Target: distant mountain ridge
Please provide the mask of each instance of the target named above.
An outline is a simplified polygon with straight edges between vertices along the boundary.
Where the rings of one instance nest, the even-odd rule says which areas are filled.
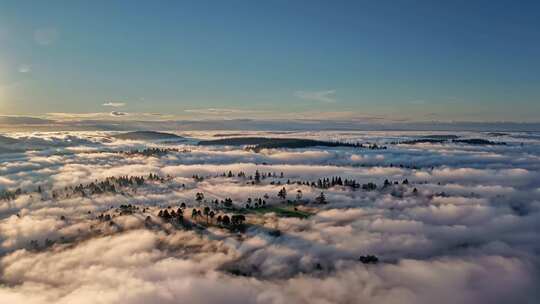
[[[128,140],[175,140],[184,139],[184,137],[175,134],[153,131],[133,131],[135,132],[130,132],[118,134],[111,136],[117,139]]]
[[[305,148],[317,146],[332,147],[364,147],[364,145],[357,143],[338,142],[307,139],[295,138],[277,138],[255,137],[232,137],[228,138],[225,138],[213,140],[204,140],[199,142],[198,145],[206,146],[211,145],[220,145],[243,146],[252,146],[249,148],[257,152],[263,149],[288,148],[294,149],[297,148]],[[370,146],[370,148],[385,148],[383,147],[379,147],[375,146]]]

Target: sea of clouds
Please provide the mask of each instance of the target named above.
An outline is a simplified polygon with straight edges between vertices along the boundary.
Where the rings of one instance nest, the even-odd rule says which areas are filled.
[[[2,136],[17,139],[0,149],[0,191],[22,189],[28,192],[12,200],[0,200],[0,303],[447,303],[535,303],[540,296],[540,138],[538,133],[517,133],[495,134],[468,132],[453,133],[465,138],[487,138],[494,141],[504,141],[508,145],[429,144],[390,144],[427,135],[431,132],[311,132],[283,133],[248,132],[244,135],[368,142],[388,146],[384,151],[341,147],[263,150],[259,153],[232,146],[196,146],[197,140],[225,136],[227,132],[192,132],[184,134],[188,140],[181,142],[151,142],[118,140],[103,132],[13,133]],[[235,205],[243,206],[247,198],[269,195],[268,204],[278,204],[277,193],[283,186],[272,185],[269,178],[259,185],[249,185],[237,178],[215,177],[227,171],[252,173],[256,171],[284,173],[283,181],[313,181],[319,178],[335,176],[382,185],[385,179],[400,183],[382,190],[366,191],[335,187],[323,190],[329,203],[325,205],[305,204],[298,207],[314,214],[307,219],[279,217],[270,213],[251,218],[245,234],[218,228],[182,230],[160,220],[156,215],[159,208],[186,202],[189,208],[199,205],[194,200],[196,192],[203,192],[208,199],[232,198]],[[144,185],[137,192],[52,198],[50,190],[85,184],[111,176],[145,176],[151,173],[173,178],[169,182]],[[118,207],[124,203],[149,208],[153,224],[149,226],[143,213],[114,217],[114,225],[97,221],[96,215]],[[180,150],[157,157],[117,153],[147,147],[176,148]],[[322,191],[308,186],[291,184],[285,186],[291,198],[301,189],[304,201],[312,201]],[[380,261],[376,264],[362,264],[358,258],[364,255],[376,255]],[[210,177],[198,182],[191,178],[194,174]],[[409,185],[400,184],[407,178]]]

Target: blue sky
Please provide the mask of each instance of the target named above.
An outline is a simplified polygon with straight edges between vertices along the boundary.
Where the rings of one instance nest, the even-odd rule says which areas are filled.
[[[306,118],[404,121],[458,120],[467,121],[539,121],[540,113],[540,2],[533,1],[8,1],[0,0],[0,115],[27,115],[63,118],[154,119],[177,118]]]

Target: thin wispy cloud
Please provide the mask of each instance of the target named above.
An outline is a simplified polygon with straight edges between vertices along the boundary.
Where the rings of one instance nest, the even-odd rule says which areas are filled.
[[[31,72],[32,68],[30,65],[27,64],[23,64],[18,67],[18,72],[21,73],[27,73]]]
[[[77,113],[56,112],[48,113],[43,117],[45,118],[64,122],[71,121],[75,121],[79,122],[88,121],[100,121],[113,119],[122,119],[123,122],[126,122],[130,120],[140,120],[149,123],[157,121],[174,119],[176,117],[174,115],[158,113],[132,112],[114,111],[109,112],[99,112]]]
[[[336,102],[335,96],[336,90],[325,90],[323,91],[298,91],[294,92],[294,96],[301,99],[315,101],[319,102],[332,103]]]
[[[57,119],[95,119],[102,118],[109,115],[109,113],[98,112],[94,113],[74,113],[56,112],[52,112],[50,113],[46,113],[46,117],[48,118]]]
[[[47,117],[52,119],[67,120],[85,120],[89,119],[92,120],[96,119],[100,120],[105,119],[112,117],[118,117],[129,116],[130,114],[126,112],[113,111],[108,113],[101,112],[87,113],[65,113],[59,112],[51,113],[47,113]]]
[[[123,102],[107,102],[101,105],[104,105],[102,106],[111,107],[123,107],[127,104]]]
[[[50,45],[54,43],[58,38],[59,34],[57,29],[53,27],[49,27],[45,28],[40,28],[34,31],[34,41],[38,44],[44,46]]]

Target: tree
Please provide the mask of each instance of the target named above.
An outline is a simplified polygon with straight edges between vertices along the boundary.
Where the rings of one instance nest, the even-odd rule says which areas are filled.
[[[287,196],[287,192],[284,186],[278,193],[278,197],[282,199],[282,200],[286,200]]]
[[[230,218],[226,215],[225,214],[222,218],[222,221],[223,225],[228,226],[230,223]]]
[[[364,256],[360,256],[359,261],[363,263],[364,264],[376,264],[380,261],[379,260],[376,256],[372,255],[368,255]]]
[[[214,211],[210,211],[209,214],[210,219],[212,220],[213,219],[215,215]]]
[[[197,218],[198,214],[197,210],[195,208],[193,209],[192,210],[192,218],[195,219]]]
[[[179,208],[177,210],[177,215],[178,221],[179,223],[183,223],[183,211],[184,213],[183,209]]]
[[[366,184],[364,184],[362,185],[362,189],[368,191],[372,191],[377,189],[377,185],[371,182],[370,182]]]
[[[257,171],[256,169],[255,176],[254,180],[255,178],[255,183],[258,183],[256,184],[260,183],[261,176],[258,170]]]
[[[302,199],[303,195],[302,191],[301,190],[297,190],[296,199],[298,201],[300,201]]]
[[[315,198],[315,201],[320,204],[325,204],[327,203],[326,198],[323,192],[321,192],[320,195]]]
[[[200,203],[204,198],[204,194],[202,192],[198,192],[197,191],[196,196],[195,198],[198,203]]]
[[[231,221],[232,225],[238,226],[243,224],[245,220],[245,216],[240,214],[238,215],[234,215],[231,217]]]
[[[206,216],[207,224],[207,226],[209,222],[209,218],[210,208],[209,207],[205,207],[204,210],[204,215]]]
[[[166,209],[163,213],[163,218],[166,219],[170,219],[171,217],[171,216],[167,210]]]

